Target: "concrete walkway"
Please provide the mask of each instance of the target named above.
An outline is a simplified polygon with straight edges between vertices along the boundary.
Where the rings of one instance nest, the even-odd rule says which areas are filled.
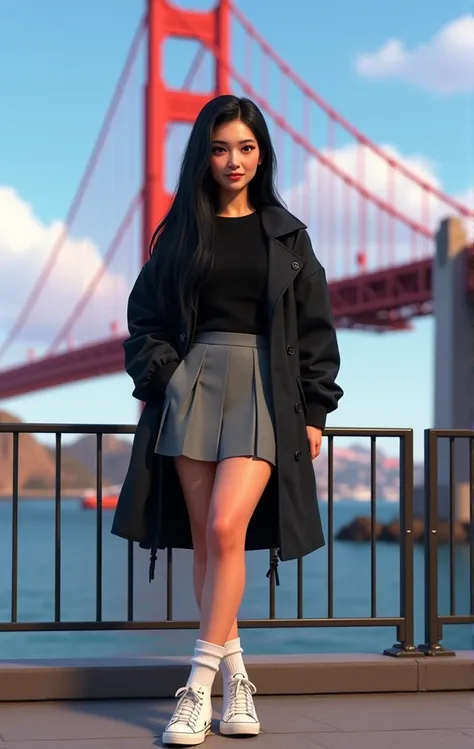
[[[215,735],[209,736],[204,745],[210,749],[230,749],[245,746],[254,749],[442,749],[471,749],[474,745],[474,692],[466,692],[320,696],[316,697],[260,697],[256,703],[263,731],[259,737],[248,739],[231,739]],[[174,703],[168,701],[126,700],[118,701],[27,703],[0,703],[0,749],[152,749],[162,746],[160,736]],[[220,699],[214,701],[216,718],[220,707]]]

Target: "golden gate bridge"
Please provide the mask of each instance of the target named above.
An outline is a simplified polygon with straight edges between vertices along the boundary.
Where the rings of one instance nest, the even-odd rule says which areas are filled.
[[[318,256],[327,270],[336,324],[341,328],[386,332],[409,329],[413,318],[433,314],[433,264],[436,227],[444,217],[457,217],[464,227],[473,222],[474,211],[438,189],[389,149],[380,147],[340,115],[296,74],[250,23],[231,0],[221,0],[214,9],[200,12],[185,10],[165,0],[148,0],[146,12],[139,23],[96,143],[63,227],[59,230],[37,279],[20,305],[17,316],[0,345],[0,398],[4,399],[72,382],[123,371],[126,299],[139,267],[148,257],[148,238],[169,204],[173,180],[183,140],[203,104],[214,95],[231,92],[254,99],[266,115],[275,144],[280,167],[279,188],[289,208],[307,223]],[[179,85],[169,84],[175,73],[166,69],[167,44],[173,39],[185,40],[194,54],[187,75]],[[30,350],[26,361],[11,361],[11,351],[30,346],[40,336],[39,321],[48,319],[49,342],[37,354]],[[466,246],[465,295],[474,295],[474,253]],[[70,278],[67,259],[74,253],[83,259],[80,277]]]

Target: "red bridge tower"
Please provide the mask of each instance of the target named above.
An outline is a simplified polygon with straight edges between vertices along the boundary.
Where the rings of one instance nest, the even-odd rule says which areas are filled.
[[[149,242],[155,228],[169,207],[170,197],[166,189],[166,154],[167,132],[172,123],[193,124],[199,111],[212,96],[230,92],[229,74],[230,68],[230,0],[221,0],[214,10],[202,12],[183,10],[174,6],[167,0],[148,0],[148,76],[145,99],[145,128],[144,201],[144,216],[142,258],[144,264],[148,258]],[[203,93],[169,89],[165,84],[163,59],[165,41],[170,38],[180,38],[198,41],[213,54],[215,61],[215,79],[214,90]]]

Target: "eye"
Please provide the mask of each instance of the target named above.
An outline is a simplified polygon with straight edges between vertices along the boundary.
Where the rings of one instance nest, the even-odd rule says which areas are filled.
[[[256,149],[255,148],[253,145],[245,145],[242,150],[246,153],[248,153]],[[249,150],[246,150],[247,149]]]
[[[221,146],[216,146],[212,147],[212,153],[217,155],[223,152],[224,152],[225,149]]]

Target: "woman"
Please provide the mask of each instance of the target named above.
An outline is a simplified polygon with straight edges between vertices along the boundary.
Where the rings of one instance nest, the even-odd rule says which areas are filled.
[[[194,548],[194,591],[200,611],[200,628],[187,684],[177,692],[178,703],[162,737],[165,744],[196,745],[203,742],[211,726],[211,689],[217,671],[222,667],[224,695],[220,729],[223,734],[259,734],[260,726],[251,695],[256,691],[245,670],[237,627],[237,617],[245,582],[245,549],[279,548],[270,569],[276,572],[277,560],[294,559],[324,545],[311,460],[319,454],[326,415],[335,409],[343,391],[334,383],[339,367],[339,355],[324,271],[314,254],[304,225],[283,207],[274,188],[275,156],[264,117],[252,101],[228,95],[215,98],[202,109],[194,125],[183,160],[177,190],[171,207],[153,235],[151,258],[141,271],[129,298],[128,316],[130,336],[125,343],[126,368],[135,385],[134,395],[146,403],[135,436],[130,467],[120,497],[112,532],[151,548],[153,565],[157,548]]]

